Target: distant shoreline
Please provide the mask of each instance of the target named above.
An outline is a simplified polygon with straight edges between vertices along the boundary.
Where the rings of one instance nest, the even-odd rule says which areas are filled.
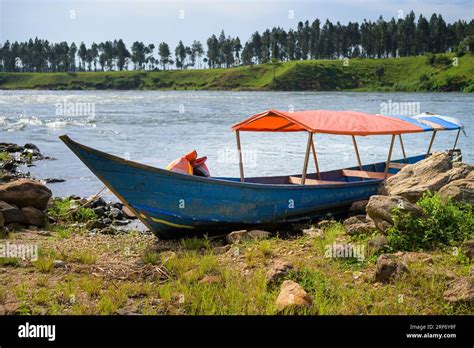
[[[124,71],[61,73],[30,73],[26,72],[0,73],[0,90],[19,90],[23,89],[50,90],[171,90],[288,91],[346,91],[381,92],[474,92],[474,56],[469,54],[458,58],[451,54],[441,54],[435,62],[430,64],[427,56],[375,59],[319,60],[296,61],[230,68],[151,71]]]

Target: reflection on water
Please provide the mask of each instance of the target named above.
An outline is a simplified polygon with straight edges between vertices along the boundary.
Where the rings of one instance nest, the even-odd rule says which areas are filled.
[[[57,161],[38,162],[36,168],[30,168],[34,175],[40,178],[55,177],[65,178],[67,182],[50,185],[55,195],[77,194],[88,195],[96,193],[102,186],[82,163],[59,141],[58,136],[65,133],[75,140],[118,156],[155,166],[165,167],[171,160],[195,148],[199,155],[208,157],[208,165],[213,176],[238,176],[238,165],[235,154],[235,134],[230,131],[230,126],[253,114],[270,108],[286,110],[323,109],[355,110],[377,113],[388,103],[419,103],[420,110],[458,117],[465,124],[468,135],[474,124],[471,112],[474,108],[474,99],[472,95],[455,93],[445,94],[415,93],[295,92],[207,92],[173,91],[0,91],[0,141],[15,142],[21,144],[28,142],[36,143],[46,155],[56,157]],[[241,138],[244,155],[246,176],[289,174],[301,172],[303,165],[306,137],[304,133],[243,133]],[[321,170],[327,170],[356,164],[351,137],[317,134],[315,138]],[[371,137],[357,137],[362,160],[366,163],[385,160],[390,142],[390,136],[375,136]],[[431,133],[404,135],[404,142],[408,156],[424,153],[428,146]],[[465,161],[474,162],[474,143],[471,137],[461,136],[458,144],[463,150]],[[446,149],[454,144],[455,132],[440,132],[435,142],[434,149]],[[401,157],[401,151],[397,141],[394,153],[394,157]]]

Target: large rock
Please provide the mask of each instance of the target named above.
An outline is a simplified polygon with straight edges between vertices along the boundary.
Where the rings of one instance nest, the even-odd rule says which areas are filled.
[[[14,205],[6,203],[7,202],[0,201],[0,215],[1,213],[4,219],[4,225],[12,224],[14,223],[23,224],[25,220],[19,208]]]
[[[276,301],[276,305],[279,310],[283,310],[290,307],[303,307],[308,306],[312,304],[312,299],[308,294],[299,284],[291,280],[287,280],[282,283],[280,292],[278,296]]]
[[[422,209],[416,205],[409,202],[406,198],[399,196],[389,196],[375,195],[370,198],[366,208],[367,214],[373,221],[375,225],[380,231],[384,232],[393,225],[393,221],[392,214],[394,209],[396,208],[403,212],[411,213],[413,216],[420,217],[423,215]]]
[[[46,218],[46,214],[42,211],[36,208],[32,207],[25,207],[20,210],[21,211],[24,217],[26,226],[27,225],[31,225],[39,227],[44,227]]]
[[[428,191],[435,192],[451,181],[465,178],[473,170],[472,166],[466,164],[460,163],[453,164],[447,154],[443,153],[434,153],[429,157],[415,164],[407,166],[400,170],[398,174],[387,179],[381,190],[381,194],[388,195],[399,195],[404,197],[413,203],[420,199],[423,194]]]
[[[470,276],[468,277],[461,277],[454,280],[448,284],[448,288],[443,294],[444,299],[449,302],[453,303],[464,302],[474,302],[474,276]]]
[[[375,224],[372,219],[369,218],[365,215],[357,215],[344,220],[343,224],[347,234],[353,236],[363,234],[369,234],[375,230],[376,228]]]
[[[44,185],[40,182],[28,179],[20,179],[0,185],[0,201],[4,201],[8,203],[16,205],[19,207],[24,207],[31,206],[40,210],[45,210],[47,206],[48,202],[52,195],[51,191]]]
[[[403,274],[409,272],[407,265],[396,255],[392,254],[383,254],[377,259],[375,275],[375,281],[383,283],[388,283],[399,277]]]
[[[5,224],[5,219],[2,212],[0,212],[0,231],[2,227],[3,228]]]
[[[439,195],[444,199],[450,198],[455,201],[461,201],[469,203],[474,205],[474,179],[469,179],[461,179],[450,182],[439,190]]]

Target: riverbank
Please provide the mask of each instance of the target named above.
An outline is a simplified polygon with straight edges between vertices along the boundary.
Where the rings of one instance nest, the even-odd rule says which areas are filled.
[[[107,204],[99,197],[51,198],[51,192],[40,183],[24,177],[15,170],[3,168],[3,164],[13,161],[4,154],[20,152],[32,161],[41,161],[45,157],[36,149],[34,157],[26,154],[32,153],[33,143],[23,147],[13,144],[3,144],[2,168],[8,172],[0,186],[0,315],[109,314],[193,314],[310,314],[314,315],[409,314],[472,314],[474,295],[474,213],[471,206],[474,201],[474,166],[452,161],[446,154],[436,153],[426,160],[405,168],[386,182],[380,193],[366,201],[355,202],[347,213],[352,216],[342,222],[331,218],[302,225],[295,225],[293,232],[284,234],[277,231],[236,231],[216,237],[187,238],[163,242],[147,231],[140,233],[119,216],[128,213],[115,203]]]
[[[167,71],[82,72],[78,73],[0,73],[0,89],[96,90],[112,89],[121,90],[238,90],[281,91],[397,91],[474,92],[474,56],[469,54],[457,58],[451,53],[425,56],[382,59],[318,60],[310,61],[297,61],[222,69],[214,69]]]

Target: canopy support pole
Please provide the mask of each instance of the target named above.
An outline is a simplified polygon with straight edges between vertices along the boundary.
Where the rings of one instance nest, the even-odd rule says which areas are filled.
[[[460,127],[457,133],[457,134],[453,148],[454,149],[456,149],[457,144],[460,134],[461,130]]]
[[[358,149],[357,143],[354,135],[352,135],[352,139],[356,155],[358,163],[359,169],[362,170],[362,165],[359,152]]]
[[[243,164],[241,147],[240,136],[238,129],[236,132],[237,147],[239,160],[240,179],[241,182],[244,182],[244,175]]]
[[[313,155],[316,169],[317,173],[318,179],[321,180],[320,171],[318,162],[317,155],[314,142],[314,139],[312,139],[312,143],[311,143]]]
[[[390,146],[387,160],[385,170],[385,174],[384,178],[386,179],[388,174],[389,166],[392,154],[394,142],[395,140],[395,135],[392,135],[391,142]]]
[[[402,138],[401,134],[399,134],[399,138],[402,151],[404,159],[405,164],[409,163],[407,161],[407,159],[406,154]]]
[[[433,131],[433,133],[429,146],[427,151],[427,155],[429,155],[434,141],[437,131],[435,131],[437,130]]]
[[[305,183],[306,177],[309,159],[309,155],[310,153],[313,136],[313,134],[312,132],[308,132],[308,138],[306,150],[305,158],[302,176],[301,183],[303,186]]]

